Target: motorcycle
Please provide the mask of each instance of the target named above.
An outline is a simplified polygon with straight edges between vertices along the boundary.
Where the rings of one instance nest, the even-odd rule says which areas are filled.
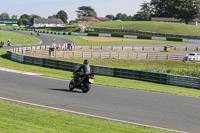
[[[91,84],[94,83],[94,75],[92,74],[90,74],[81,78],[79,75],[79,73],[73,73],[73,77],[72,75],[73,79],[70,81],[69,86],[69,88],[72,92],[75,88],[77,89],[81,89],[83,93],[87,93],[90,89],[91,88]]]

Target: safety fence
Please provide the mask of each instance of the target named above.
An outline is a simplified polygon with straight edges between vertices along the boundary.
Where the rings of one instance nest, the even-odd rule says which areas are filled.
[[[131,46],[116,46],[118,45],[114,46],[85,46],[75,45],[71,48],[74,50],[89,51],[117,51],[126,52],[126,51],[133,52],[159,52],[168,53],[166,52],[165,52],[164,47],[147,47]],[[50,50],[48,49],[52,46],[40,46],[42,45],[38,46],[39,45],[33,46],[28,46],[29,45],[25,46],[19,47],[13,50],[17,51],[21,50],[20,51],[23,49],[24,50],[38,50],[36,49]],[[184,52],[195,51],[199,51],[200,49],[200,47],[185,47],[179,46],[181,47],[172,47],[171,46],[170,51],[175,51],[173,52],[180,51]]]
[[[107,76],[123,78],[140,80],[145,81],[163,84],[170,85],[185,87],[192,88],[200,89],[200,78],[190,77],[185,76],[181,76],[166,74],[152,72],[133,70],[129,69],[115,68],[111,67],[99,66],[91,65],[91,71],[93,74]],[[8,51],[7,52],[7,56],[8,58],[17,62],[28,64],[35,65],[52,68],[65,70],[70,71],[75,71],[80,65],[81,64],[77,63],[65,61],[56,60],[43,58],[39,58],[21,55],[14,52]]]
[[[186,53],[184,52],[180,53],[174,52],[147,52],[151,50],[146,48],[142,49],[138,49],[137,52],[130,52],[128,48],[123,50],[122,52],[120,49],[121,48],[119,45],[119,50],[115,51],[117,49],[113,48],[113,50],[109,49],[112,51],[106,51],[106,49],[108,50],[109,48],[105,46],[105,47],[102,48],[102,52],[100,49],[99,51],[94,47],[91,48],[90,46],[81,46],[81,49],[84,50],[95,50],[93,51],[80,51],[80,46],[75,46],[73,47],[74,51],[69,51],[57,50],[53,49],[55,50],[52,52],[49,51],[50,46],[28,46],[24,47],[20,47],[11,49],[12,52],[17,52],[25,55],[38,56],[49,57],[54,57],[73,58],[99,58],[103,59],[107,58],[111,59],[115,58],[116,59],[135,59],[154,60],[183,60],[183,59],[186,55]],[[146,53],[145,51],[144,49],[146,49]]]
[[[85,46],[77,45],[72,49],[79,50],[103,50],[101,51],[111,50],[116,51],[114,50],[127,51],[148,51],[163,52],[165,48],[160,46],[152,47],[154,46],[148,46],[144,47],[138,46],[129,46],[123,45],[125,46],[120,45],[104,46]],[[200,49],[200,47],[196,46],[198,47],[193,47],[181,46],[177,47],[173,46],[169,46],[171,51],[199,51]]]
[[[129,53],[123,52],[125,53],[119,52],[92,52],[74,51],[66,51],[68,52],[62,51],[58,51],[53,54],[55,57],[72,58],[97,58],[106,59],[104,58],[111,59],[136,59],[153,60],[183,60],[183,59],[186,55],[186,53]]]
[[[107,37],[119,37],[123,38],[138,39],[154,40],[167,41],[181,42],[192,43],[200,43],[200,40],[191,40],[194,39],[200,39],[200,37],[196,36],[178,35],[168,34],[158,33],[148,32],[140,31],[122,30],[123,31],[116,29],[118,30],[112,29],[101,29],[94,28],[90,29],[87,30],[91,31],[93,29],[93,31],[106,31],[113,32],[120,31],[125,34],[126,33],[148,33],[154,37],[146,36],[127,35],[111,34],[106,34],[98,33],[100,34],[89,33],[85,33],[67,32],[61,32],[51,31],[47,31],[32,29],[14,29],[16,30],[33,31],[41,33],[52,34],[61,35],[65,35],[82,36],[90,36]],[[160,36],[165,36],[163,37],[155,37],[157,35]],[[185,38],[192,38],[190,39],[183,39]],[[177,37],[178,38],[173,38],[173,37]],[[168,37],[171,36],[172,38]]]
[[[160,36],[169,37],[184,38],[199,39],[200,39],[200,36],[197,36],[183,35],[172,34],[160,33],[148,31],[134,30],[127,30],[123,29],[125,30],[119,29],[112,29],[96,28],[87,28],[86,31],[102,32],[111,32],[118,33],[116,32],[123,33],[131,33],[140,34],[144,34],[152,36]]]

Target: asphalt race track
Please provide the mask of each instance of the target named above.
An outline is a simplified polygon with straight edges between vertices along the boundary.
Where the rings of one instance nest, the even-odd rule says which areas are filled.
[[[142,124],[158,127],[175,130],[179,131],[186,132],[196,133],[200,131],[200,98],[191,97],[167,94],[152,92],[137,90],[132,90],[123,88],[109,87],[107,86],[93,85],[90,91],[85,94],[78,90],[73,91],[69,91],[68,86],[68,81],[52,79],[48,78],[32,76],[8,72],[0,71],[0,97],[18,100],[52,107],[74,111],[98,116],[121,120],[124,121]],[[65,38],[57,37],[46,35],[41,34],[39,38],[43,41],[42,45],[48,45],[52,44],[52,39],[55,38],[61,43],[69,40]],[[193,45],[199,45],[198,43]],[[31,34],[29,33],[23,33],[26,34]]]
[[[70,41],[71,43],[71,40],[68,39],[63,37],[56,36],[44,34],[40,34],[40,36],[37,36],[36,33],[33,33],[33,37],[35,37],[41,40],[41,44],[39,44],[39,46],[41,45],[45,46],[46,45],[52,45],[53,41],[54,38],[57,44],[58,43],[63,44],[63,42],[68,42]],[[31,36],[30,32],[16,31],[12,30],[11,32],[14,32],[24,34],[29,35]],[[2,48],[0,49],[5,49],[17,47],[24,47],[22,46],[11,46],[7,47],[6,45],[7,45],[5,42],[5,46]],[[36,44],[35,46],[37,46]]]
[[[85,94],[78,90],[73,91],[69,91],[68,86],[68,81],[52,79],[48,78],[19,74],[8,72],[0,71],[0,97],[2,97],[28,102],[48,106],[84,113],[94,115],[138,123],[159,127],[164,128],[187,132],[192,132],[196,133],[200,131],[200,125],[199,127],[200,119],[200,99],[198,98],[183,96],[174,95],[152,92],[111,87],[97,85],[93,85],[90,91]]]
[[[40,34],[40,36],[37,36],[35,32],[33,32],[33,37],[35,37],[41,40],[42,42],[41,46],[42,45],[52,45],[53,41],[53,39],[55,39],[57,43],[63,44],[63,42],[68,42],[72,40],[69,40],[69,39],[57,36],[48,34]],[[196,43],[165,43],[161,44],[127,44],[122,46],[128,46],[143,47],[163,47],[167,45],[173,46],[176,47],[192,47],[197,48],[195,47],[200,47],[200,44]],[[16,31],[12,30],[12,32],[22,33],[23,34],[30,35],[30,32]],[[13,46],[9,47],[5,46],[4,49],[15,47],[19,47],[17,46]],[[8,29],[3,29],[6,30]],[[119,44],[118,46],[120,46]]]

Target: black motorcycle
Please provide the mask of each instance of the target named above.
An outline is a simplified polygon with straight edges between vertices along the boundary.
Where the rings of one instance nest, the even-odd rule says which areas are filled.
[[[69,84],[69,88],[71,91],[75,89],[75,88],[77,89],[81,89],[83,93],[87,93],[90,89],[91,88],[91,84],[94,83],[94,75],[92,74],[87,75],[83,77],[79,76],[79,73],[73,73],[73,78],[70,82]]]

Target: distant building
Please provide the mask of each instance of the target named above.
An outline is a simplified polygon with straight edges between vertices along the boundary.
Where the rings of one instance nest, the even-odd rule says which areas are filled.
[[[18,21],[16,20],[0,20],[0,25],[14,26],[18,26]]]
[[[95,23],[107,21],[111,21],[110,20],[109,18],[101,17],[83,17],[79,18],[72,22],[75,23],[87,23],[91,22]]]
[[[38,18],[34,18],[33,23],[33,27],[65,27],[65,26],[64,22],[60,19],[48,19]]]
[[[180,23],[185,24],[185,22],[180,19],[173,18],[159,17],[151,17],[151,21],[164,22],[176,23]],[[194,20],[188,23],[189,24],[199,26],[200,26],[200,19],[192,19]]]

